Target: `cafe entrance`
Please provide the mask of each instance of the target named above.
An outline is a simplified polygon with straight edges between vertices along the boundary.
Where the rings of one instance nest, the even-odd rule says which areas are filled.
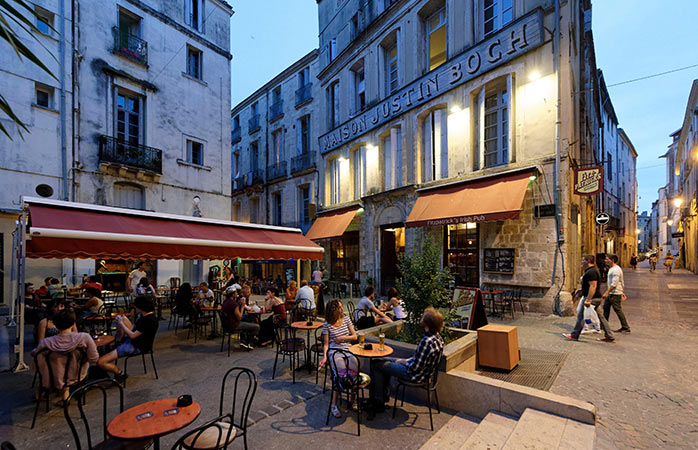
[[[381,270],[380,291],[381,295],[386,295],[388,290],[396,285],[397,278],[399,274],[398,267],[398,261],[401,255],[403,255],[405,250],[405,229],[404,224],[393,224],[380,226],[380,250]]]
[[[479,287],[479,225],[476,223],[460,223],[462,224],[446,225],[444,232],[444,266],[449,267],[454,275],[456,286],[471,287]]]

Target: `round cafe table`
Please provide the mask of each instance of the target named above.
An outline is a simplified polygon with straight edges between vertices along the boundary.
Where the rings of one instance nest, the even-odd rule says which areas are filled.
[[[110,421],[107,427],[108,434],[116,439],[130,440],[150,438],[154,439],[154,449],[159,450],[159,437],[179,430],[189,425],[197,419],[201,411],[200,405],[196,402],[186,407],[177,407],[177,398],[169,398],[147,402],[131,408],[119,414]],[[138,419],[138,416],[150,412],[152,417]],[[178,409],[178,413],[165,415],[166,411]]]
[[[204,312],[209,313],[212,318],[212,331],[210,337],[212,339],[218,336],[217,331],[217,316],[218,316],[217,312],[222,310],[221,305],[216,307],[201,307],[201,311]]]
[[[113,343],[115,339],[115,337],[111,335],[100,335],[95,338],[93,336],[93,339],[95,343],[98,348],[101,347],[109,345]]]
[[[311,359],[311,353],[310,332],[319,328],[323,326],[325,322],[317,321],[313,321],[311,325],[308,325],[307,321],[299,321],[291,323],[291,327],[295,330],[307,330],[306,353],[306,361],[304,365],[297,369],[300,370],[307,367],[309,374],[312,373],[313,365]]]
[[[387,345],[384,345],[384,350],[379,350],[379,343],[372,343],[372,350],[367,350],[359,345],[361,344],[356,344],[352,345],[349,349],[350,352],[358,357],[373,358],[385,357],[390,355],[394,352],[393,348]]]

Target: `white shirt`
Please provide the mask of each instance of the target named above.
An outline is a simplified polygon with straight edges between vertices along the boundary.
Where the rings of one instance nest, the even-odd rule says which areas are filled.
[[[141,279],[146,276],[146,272],[143,271],[138,269],[135,269],[129,274],[130,286],[131,291],[135,294],[137,290],[138,285]]]
[[[368,312],[375,308],[374,304],[369,298],[364,296],[360,300],[356,307],[355,316],[355,321],[358,321],[362,317],[367,316]]]
[[[300,288],[296,296],[296,301],[299,306],[306,309],[313,309],[316,307],[314,299],[314,292],[311,287],[306,285]]]
[[[402,301],[392,308],[396,320],[406,319],[407,315],[404,309]]]
[[[208,307],[212,305],[214,301],[214,295],[213,291],[209,289],[205,294],[201,289],[199,292],[198,296],[198,300],[201,301],[204,307]]]
[[[624,277],[622,269],[617,265],[615,265],[609,269],[607,277],[608,277],[608,287],[612,288],[609,292],[609,294],[616,295],[620,295],[624,293]],[[616,287],[613,290],[612,286]]]

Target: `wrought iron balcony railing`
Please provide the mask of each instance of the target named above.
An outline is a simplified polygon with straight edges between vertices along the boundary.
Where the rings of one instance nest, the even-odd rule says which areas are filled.
[[[117,27],[113,27],[114,47],[113,52],[132,60],[140,64],[147,65],[148,57],[148,43],[136,36],[129,34],[127,30]]]
[[[309,152],[293,157],[291,160],[291,173],[293,174],[308,170],[316,167],[315,152]]]
[[[261,169],[255,169],[245,174],[245,186],[253,186],[259,184],[264,184],[264,171]]]
[[[270,115],[269,120],[273,120],[282,116],[283,114],[283,100],[279,99],[276,103],[273,103],[270,107]]]
[[[113,137],[102,135],[100,139],[99,158],[101,163],[113,163],[145,170],[157,173],[162,175],[162,151],[158,149],[142,145],[122,142]]]
[[[240,127],[235,127],[237,128],[233,128],[231,134],[231,143],[233,143],[233,144],[241,140],[241,131]]]
[[[260,129],[260,115],[258,114],[254,114],[248,121],[249,134],[250,133],[251,133],[259,129]]]
[[[245,186],[245,175],[241,175],[233,178],[232,185],[232,193],[237,192],[243,190]]]
[[[312,100],[311,91],[312,87],[312,83],[308,83],[296,90],[295,95],[296,100],[295,105],[297,107],[300,105]]]
[[[280,178],[285,178],[287,175],[287,161],[283,161],[276,164],[267,167],[267,183]]]

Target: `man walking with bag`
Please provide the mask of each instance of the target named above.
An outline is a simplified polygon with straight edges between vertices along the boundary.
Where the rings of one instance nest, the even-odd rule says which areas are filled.
[[[608,254],[606,257],[606,264],[609,266],[607,291],[603,294],[603,298],[606,299],[603,310],[606,321],[609,319],[611,306],[616,313],[621,324],[621,328],[615,331],[630,333],[631,331],[622,309],[622,302],[625,298],[624,291],[624,277],[622,269],[617,265],[618,259],[616,255]]]
[[[615,342],[614,336],[606,319],[602,314],[598,314],[598,309],[602,302],[602,299],[598,287],[600,280],[600,274],[595,265],[595,255],[584,255],[582,262],[582,267],[584,271],[582,278],[582,298],[585,306],[593,305],[599,317],[601,327],[605,334],[605,338],[598,339],[605,342]],[[563,333],[566,338],[576,341],[578,341],[584,325],[584,308],[579,308],[577,316],[577,320],[573,331],[569,334]]]

